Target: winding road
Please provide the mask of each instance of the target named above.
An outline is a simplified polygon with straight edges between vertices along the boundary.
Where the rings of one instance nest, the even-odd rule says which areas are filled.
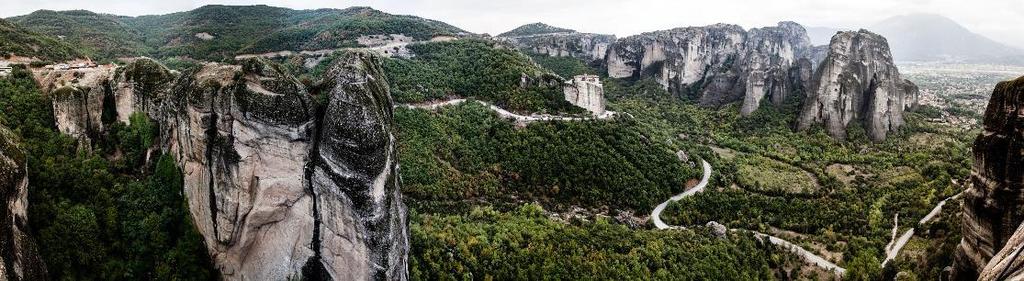
[[[541,121],[578,121],[600,119],[608,119],[613,117],[618,113],[611,111],[607,111],[602,115],[590,117],[581,117],[563,116],[543,114],[520,115],[501,108],[489,103],[482,101],[474,101],[487,107],[491,110],[497,113],[500,117],[517,121],[518,122],[527,123]],[[435,110],[441,107],[457,105],[469,101],[466,99],[452,99],[452,100],[432,102],[419,104],[404,104],[396,105],[396,107],[401,107],[413,109],[418,109]]]
[[[895,259],[906,244],[911,239],[915,232],[914,228],[909,229],[897,239],[895,239],[895,234],[898,227],[898,213],[896,219],[897,223],[894,226],[893,239],[886,247],[886,259],[881,263],[881,267],[885,267],[887,263]],[[950,200],[954,200],[959,197],[962,193],[958,193],[958,194],[941,201],[925,216],[919,221],[919,224],[924,224],[932,220],[937,215],[940,213],[944,205]]]
[[[795,244],[778,237],[754,231],[739,229],[730,229],[730,231],[745,231],[753,233],[758,239],[766,239],[772,244],[783,248],[801,257],[808,263],[833,272],[841,278],[845,273],[845,269]],[[669,203],[674,202],[704,191],[709,181],[712,172],[712,168],[710,164],[704,160],[702,160],[703,171],[704,173],[700,182],[694,187],[672,197],[655,207],[651,214],[651,219],[657,229],[681,229],[684,227],[671,226],[663,222],[660,216]]]

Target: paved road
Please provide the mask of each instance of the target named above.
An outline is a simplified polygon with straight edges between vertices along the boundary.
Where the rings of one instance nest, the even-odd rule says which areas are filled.
[[[700,182],[692,188],[674,196],[673,196],[668,200],[656,206],[651,214],[651,218],[657,229],[667,229],[672,227],[661,221],[660,215],[670,202],[674,202],[693,195],[700,192],[703,192],[709,180],[712,171],[711,166],[708,162],[702,160],[704,174]]]
[[[603,115],[592,117],[576,117],[541,114],[522,115],[514,113],[483,101],[475,101],[478,103],[487,107],[498,114],[500,117],[526,123],[541,121],[577,121],[599,119],[607,119],[615,116],[617,112],[607,111]],[[402,107],[414,109],[420,109],[435,110],[441,107],[456,105],[469,101],[466,99],[452,99],[452,100],[432,102],[420,104],[406,104],[396,105],[396,107]]]
[[[779,246],[801,257],[808,263],[833,272],[840,277],[845,274],[845,269],[797,245],[783,239],[770,235],[754,231],[750,231],[759,239],[768,239],[769,243]],[[710,164],[702,159],[702,164],[704,173],[700,182],[692,188],[674,196],[668,200],[656,206],[651,214],[651,219],[657,229],[664,229],[683,228],[668,225],[661,220],[660,215],[669,203],[688,197],[705,190],[711,175],[712,169]],[[741,229],[730,229],[730,231],[748,231]]]

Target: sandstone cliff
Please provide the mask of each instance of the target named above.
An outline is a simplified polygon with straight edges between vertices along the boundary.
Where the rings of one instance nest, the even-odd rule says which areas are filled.
[[[408,236],[405,210],[399,188],[391,96],[377,56],[354,51],[339,58],[318,85],[309,89],[276,65],[262,59],[249,59],[238,65],[209,64],[182,74],[173,73],[154,61],[141,59],[117,70],[108,82],[111,91],[98,108],[113,108],[119,121],[124,122],[135,112],[144,113],[161,125],[161,148],[176,158],[184,173],[185,195],[193,219],[215,264],[226,280],[326,280],[407,279]],[[68,123],[77,124],[88,119],[93,113],[70,115]]]
[[[112,68],[93,68],[89,69],[62,71],[51,71],[38,78],[42,91],[50,94],[53,100],[53,108],[57,127],[61,132],[72,136],[82,141],[87,141],[104,130],[102,119],[103,104],[108,88],[106,82],[110,79]]]
[[[774,27],[757,28],[747,31],[736,25],[720,24],[702,27],[691,27],[646,33],[621,39],[613,46],[607,57],[608,76],[615,78],[634,78],[651,76],[671,92],[692,98],[704,105],[717,106],[733,102],[743,101],[742,114],[748,115],[759,107],[762,100],[766,98],[777,104],[781,103],[790,92],[804,87],[806,80],[801,80],[803,76],[790,73],[810,72],[811,62],[807,60],[811,48],[805,29],[799,25],[791,22],[783,22]]]
[[[1014,81],[1000,83],[993,93],[984,116],[983,130],[974,143],[974,163],[969,188],[964,194],[964,205],[962,223],[962,240],[956,251],[953,280],[1004,280],[1024,278],[1024,256],[1019,255],[1024,246],[1024,230],[1020,227],[1024,217],[1024,153],[1024,101],[1024,76]]]
[[[3,205],[0,209],[0,255],[0,280],[47,280],[47,274],[45,266],[28,231],[27,205],[28,181],[24,154],[16,141],[15,134],[0,126],[0,195],[3,199]]]
[[[815,124],[823,124],[830,135],[843,140],[847,135],[847,127],[854,121],[862,122],[869,138],[875,141],[884,140],[889,132],[894,131],[904,124],[903,113],[916,104],[918,92],[916,87],[910,82],[901,78],[899,72],[894,63],[885,38],[865,30],[841,32],[834,36],[830,44],[828,53],[816,71],[802,109],[798,126],[801,131]]]

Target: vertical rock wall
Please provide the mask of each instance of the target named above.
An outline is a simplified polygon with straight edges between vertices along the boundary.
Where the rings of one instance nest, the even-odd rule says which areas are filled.
[[[605,111],[605,107],[603,87],[598,76],[594,75],[578,75],[564,85],[563,90],[565,100],[574,105],[584,108],[596,116],[604,115]]]
[[[28,231],[27,205],[28,177],[25,156],[16,140],[16,135],[0,125],[0,194],[3,200],[3,205],[0,209],[0,261],[0,280],[47,280],[47,274],[45,266]]]
[[[974,163],[969,188],[964,194],[964,206],[962,222],[962,240],[956,251],[953,280],[1004,280],[1024,278],[1024,258],[1020,252],[1024,247],[1024,229],[1020,228],[1024,215],[1024,148],[1024,77],[1016,80],[1000,83],[993,93],[984,116],[983,126],[984,130],[977,138],[974,144]]]
[[[823,124],[828,133],[837,139],[845,139],[847,135],[847,128],[853,121],[860,121],[873,141],[883,141],[891,133],[904,124],[903,113],[917,103],[917,87],[900,77],[899,72],[894,63],[885,37],[864,30],[853,32],[841,32],[832,38],[828,53],[815,74],[799,120],[798,129],[804,130],[815,124]]]
[[[113,108],[118,121],[127,122],[133,113],[140,112],[157,121],[161,128],[161,145],[182,167],[189,210],[215,264],[226,280],[324,280],[407,279],[408,234],[405,209],[399,189],[398,164],[390,93],[377,56],[367,53],[346,53],[333,65],[313,92],[275,64],[261,59],[250,59],[239,65],[209,64],[179,75],[148,59],[141,59],[117,70],[109,82],[112,98],[100,99],[97,114],[104,108]],[[91,114],[68,114],[70,125],[90,120]]]

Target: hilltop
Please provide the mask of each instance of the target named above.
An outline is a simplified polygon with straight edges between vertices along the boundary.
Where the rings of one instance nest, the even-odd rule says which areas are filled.
[[[544,34],[557,33],[568,33],[575,32],[575,30],[562,28],[553,26],[538,22],[539,23],[534,23],[523,25],[512,30],[499,34],[498,37],[509,37],[524,36]]]
[[[80,46],[86,54],[105,59],[142,55],[160,57],[186,56],[196,59],[216,61],[227,60],[238,54],[290,50],[312,50],[359,46],[358,37],[365,35],[388,34],[402,34],[418,40],[427,40],[435,36],[466,34],[463,30],[442,22],[412,16],[388,14],[368,7],[356,7],[341,9],[296,10],[262,5],[242,6],[208,5],[190,11],[161,15],[133,17],[99,14],[88,11],[39,11],[23,16],[14,17],[10,20],[38,33],[54,36],[65,36],[69,43]]]

